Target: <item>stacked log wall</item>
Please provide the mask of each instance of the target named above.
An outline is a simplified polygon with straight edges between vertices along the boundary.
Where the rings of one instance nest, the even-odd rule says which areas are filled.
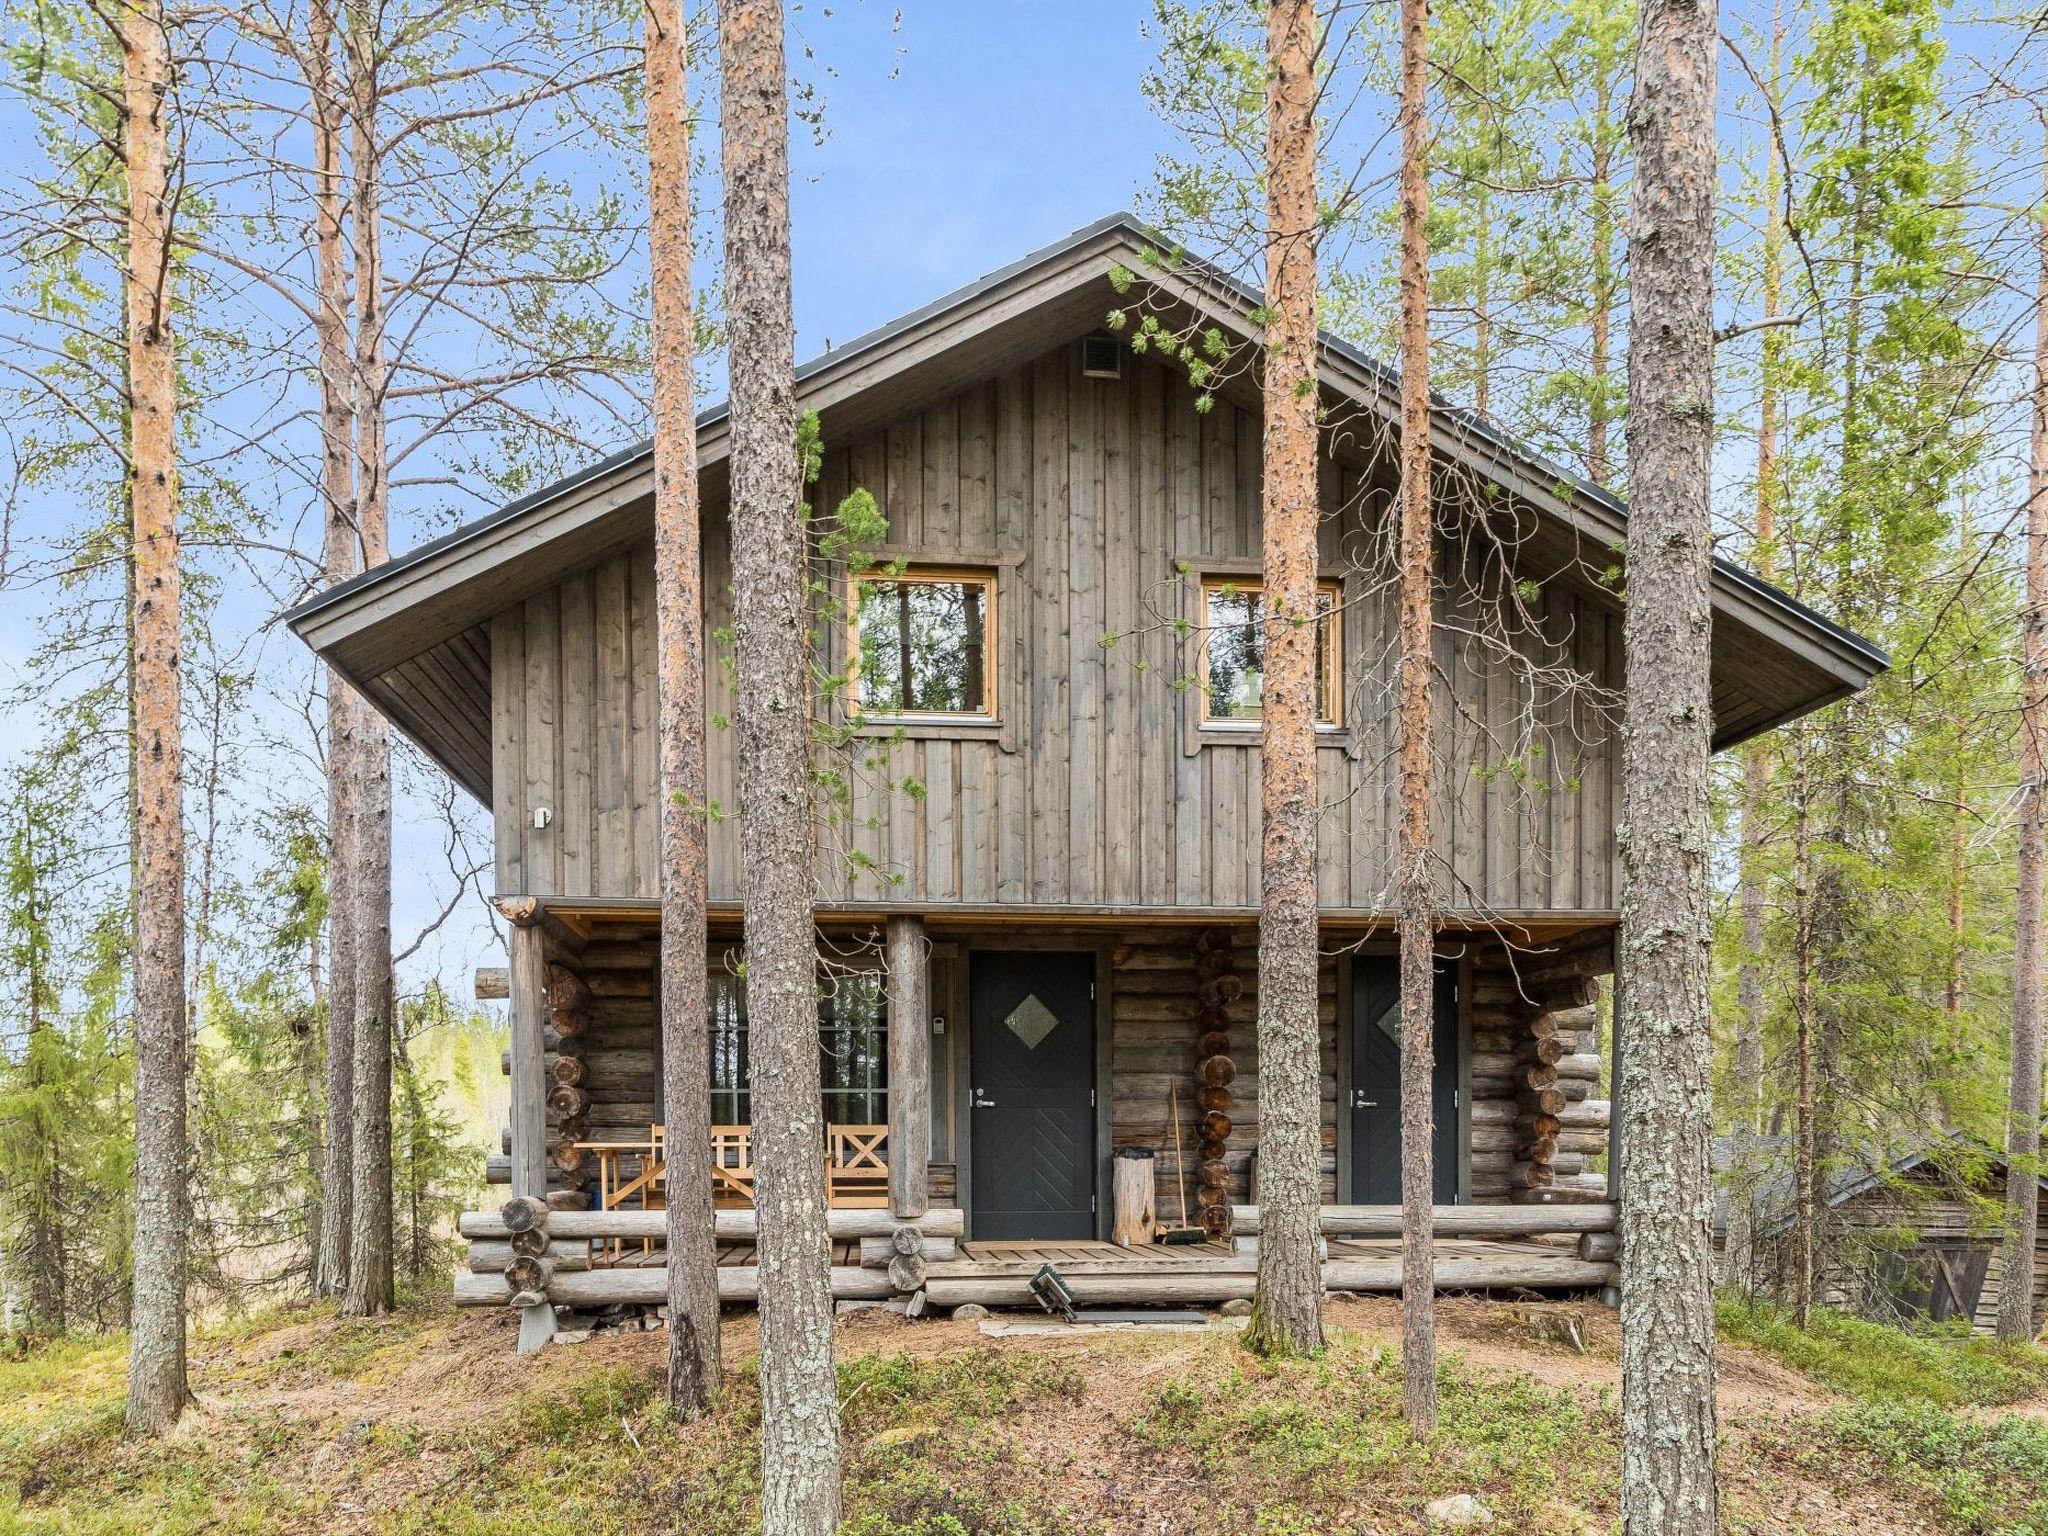
[[[1220,1210],[1253,1199],[1253,1165],[1258,1136],[1257,949],[1254,927],[1218,929],[1163,929],[1120,943],[1113,952],[1111,984],[1113,1144],[1155,1148],[1155,1206],[1162,1223],[1180,1224],[1181,1197],[1169,1106],[1177,1091],[1182,1152],[1187,1161],[1186,1196],[1189,1220],[1198,1220],[1201,1189],[1227,1192],[1227,1201],[1212,1202]],[[1337,962],[1326,956],[1321,966],[1318,1013],[1321,1044],[1322,1200],[1336,1200]],[[1229,1093],[1228,1109],[1204,1109],[1202,1093],[1221,1088]],[[1205,1134],[1222,1128],[1218,1157],[1204,1157]],[[1204,1162],[1222,1164],[1205,1186],[1201,1177]],[[1227,1036],[1227,1051],[1206,1049],[1218,1034]],[[1227,1081],[1218,1067],[1203,1065],[1219,1060],[1230,1063]],[[1219,988],[1214,983],[1227,974],[1236,985]],[[1228,1122],[1220,1128],[1210,1117],[1219,1114]]]
[[[1471,1095],[1469,1198],[1476,1203],[1539,1202],[1605,1199],[1607,1179],[1595,1166],[1609,1144],[1610,1104],[1600,1093],[1599,978],[1612,967],[1611,939],[1604,933],[1587,940],[1518,950],[1495,942],[1476,951],[1471,968],[1469,1091]]]

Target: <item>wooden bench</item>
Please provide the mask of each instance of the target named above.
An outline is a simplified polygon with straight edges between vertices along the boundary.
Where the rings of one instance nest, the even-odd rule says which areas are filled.
[[[824,1151],[828,1206],[845,1209],[881,1209],[889,1204],[888,1129],[886,1124],[832,1124],[827,1126]],[[665,1209],[667,1148],[664,1125],[655,1124],[644,1142],[589,1142],[576,1145],[595,1155],[598,1169],[598,1208]],[[755,1204],[756,1177],[750,1125],[713,1125],[708,1149],[715,1209],[747,1209]],[[639,1170],[627,1177],[627,1158],[638,1156]]]

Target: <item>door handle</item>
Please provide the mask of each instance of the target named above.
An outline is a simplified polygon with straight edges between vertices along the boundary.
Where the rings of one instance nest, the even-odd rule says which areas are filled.
[[[995,1107],[995,1102],[991,1099],[983,1097],[979,1089],[972,1090],[971,1106],[976,1108]]]
[[[1352,1108],[1357,1109],[1379,1107],[1377,1101],[1366,1098],[1363,1091],[1354,1090],[1352,1096]]]

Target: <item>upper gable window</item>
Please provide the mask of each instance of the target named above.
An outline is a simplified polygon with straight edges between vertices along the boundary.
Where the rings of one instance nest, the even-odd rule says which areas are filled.
[[[1202,724],[1211,726],[1252,727],[1261,723],[1266,642],[1261,585],[1255,580],[1211,575],[1202,583],[1202,631],[1199,657]],[[1318,582],[1315,684],[1317,725],[1332,728],[1341,725],[1340,700],[1341,656],[1340,583],[1330,580]]]
[[[993,572],[911,566],[899,572],[864,573],[852,577],[849,613],[850,700],[853,712],[863,716],[992,719],[996,715],[993,652],[995,581]]]

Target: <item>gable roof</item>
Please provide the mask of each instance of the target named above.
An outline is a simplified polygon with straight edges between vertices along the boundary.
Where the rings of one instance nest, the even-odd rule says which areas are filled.
[[[1923,1167],[1941,1175],[2007,1175],[2010,1165],[2006,1152],[1960,1130],[1912,1136],[1888,1149],[1870,1143],[1856,1149],[1849,1164],[1825,1172],[1821,1181],[1821,1200],[1827,1208],[1837,1208],[1876,1189],[1895,1185]],[[1757,1182],[1752,1201],[1758,1236],[1774,1236],[1794,1225],[1795,1175],[1789,1164],[1791,1137],[1758,1137],[1768,1171]],[[1716,1175],[1727,1175],[1732,1168],[1732,1144],[1728,1138],[1716,1138],[1713,1155]],[[1714,1224],[1716,1231],[1724,1230],[1729,1193],[1724,1179],[1716,1180]],[[2048,1194],[2048,1173],[2038,1177],[2042,1190]]]
[[[575,571],[652,537],[652,441],[635,445],[306,600],[284,615],[291,628],[482,800],[490,797],[488,621],[492,614]],[[1118,267],[1136,271],[1161,299],[1250,340],[1261,295],[1214,265],[1179,256],[1170,266],[1145,261],[1172,244],[1132,215],[1118,212],[798,367],[798,407],[818,411],[833,441],[879,426],[907,405],[942,394],[1032,355],[1062,337],[1097,330],[1116,299],[1109,276]],[[1715,559],[1715,747],[1726,747],[1857,690],[1889,663],[1882,651],[1730,562]],[[1514,439],[1477,414],[1439,401],[1432,428],[1433,452],[1496,483],[1529,506],[1566,547],[1591,548],[1604,564],[1625,533],[1628,509],[1619,499]],[[1338,337],[1321,335],[1318,368],[1325,393],[1390,424],[1398,421],[1398,375]],[[707,483],[724,480],[728,445],[727,409],[723,402],[698,416],[700,460]]]

